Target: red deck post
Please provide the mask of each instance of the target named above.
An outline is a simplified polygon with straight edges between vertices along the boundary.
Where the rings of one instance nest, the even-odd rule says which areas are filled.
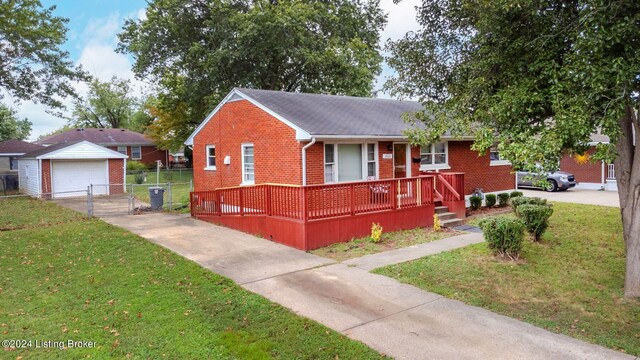
[[[308,220],[308,206],[306,192],[307,194],[307,188],[303,186],[299,188],[301,198],[301,202],[302,220],[306,223]]]
[[[351,203],[351,215],[355,215],[355,184],[353,183],[351,183],[349,190],[350,191]]]
[[[271,216],[272,215],[271,210],[271,185],[266,185],[264,186],[265,192],[265,197],[264,195],[265,203],[265,211],[267,216]]]

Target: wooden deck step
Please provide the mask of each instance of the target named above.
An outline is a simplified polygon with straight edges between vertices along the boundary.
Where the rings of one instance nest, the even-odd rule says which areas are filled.
[[[446,206],[436,206],[435,209],[435,213],[439,214],[444,213],[445,213],[449,212],[449,208]]]
[[[463,220],[458,218],[451,218],[453,219],[442,220],[441,222],[441,226],[449,228],[458,226],[463,224]]]
[[[445,212],[441,213],[438,213],[438,216],[441,221],[452,219],[456,218],[456,214],[452,212]]]

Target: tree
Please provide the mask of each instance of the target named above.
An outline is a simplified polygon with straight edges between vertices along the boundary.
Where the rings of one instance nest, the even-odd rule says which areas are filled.
[[[53,16],[54,7],[43,9],[39,0],[14,0],[0,2],[0,88],[17,99],[39,102],[54,108],[63,108],[60,98],[75,94],[70,82],[82,79],[84,75],[79,68],[73,68],[72,63],[68,60],[69,54],[59,47],[66,41],[66,24],[69,19]],[[4,96],[0,92],[0,99]]]
[[[449,130],[455,135],[475,134],[474,149],[484,154],[489,146],[497,145],[502,156],[510,160],[516,168],[536,171],[536,164],[541,165],[544,171],[556,170],[562,152],[584,153],[591,133],[600,132],[610,137],[611,143],[597,146],[596,159],[610,160],[615,159],[626,253],[625,296],[640,297],[640,157],[640,124],[637,117],[640,89],[640,1],[570,0],[511,0],[478,2],[470,0],[424,0],[418,12],[418,19],[423,29],[387,46],[391,54],[389,62],[399,75],[385,85],[396,95],[419,97],[425,105],[425,111],[407,116],[407,120],[414,125],[425,123],[426,127],[415,126],[407,133],[413,143],[430,143]]]
[[[16,115],[16,111],[0,103],[0,141],[3,141],[12,139],[23,140],[27,139],[31,131],[32,123],[26,119],[19,119]]]
[[[180,107],[178,116],[157,119],[164,132],[157,135],[173,138],[173,147],[179,147],[188,135],[233,87],[246,87],[275,90],[354,95],[370,95],[376,75],[380,72],[379,33],[386,21],[377,0],[354,1],[350,0],[294,1],[253,0],[249,1],[225,0],[150,0],[146,10],[146,19],[127,21],[120,36],[119,51],[132,54],[135,60],[133,71],[138,77],[150,80],[159,88],[158,103],[162,112],[169,113]]]
[[[69,120],[69,126],[74,127],[111,128],[128,128],[137,106],[138,100],[131,94],[132,90],[129,80],[123,79],[119,79],[114,76],[110,81],[104,82],[97,79],[93,79],[88,83],[89,87],[89,92],[86,98],[77,97],[74,101],[74,108],[72,116]]]

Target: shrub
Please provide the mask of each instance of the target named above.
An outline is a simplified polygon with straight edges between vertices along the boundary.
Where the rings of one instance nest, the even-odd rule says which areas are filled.
[[[476,210],[480,208],[482,204],[482,198],[478,196],[471,196],[469,199],[470,203],[470,207],[472,210]]]
[[[501,207],[505,207],[508,205],[510,197],[509,193],[499,193],[498,195],[497,193],[498,202],[498,206]]]
[[[511,205],[513,209],[516,216],[520,217],[518,208],[522,205],[544,205],[548,204],[546,199],[542,199],[538,197],[518,197],[516,198],[512,198],[511,201]]]
[[[512,259],[518,259],[521,251],[524,238],[525,224],[522,220],[508,217],[494,217],[483,219],[479,224],[489,247],[493,253],[498,255],[507,256]]]
[[[126,169],[129,170],[141,171],[142,170],[147,170],[147,165],[138,161],[128,161],[126,165]]]
[[[371,229],[371,234],[370,238],[371,242],[378,243],[381,239],[382,231],[383,229],[381,225],[377,223],[373,223]]]
[[[144,173],[139,173],[135,175],[134,176],[134,182],[137,184],[143,184],[145,181],[146,177],[146,173],[142,172]]]
[[[550,217],[553,213],[553,209],[551,205],[524,204],[518,207],[519,216],[525,223],[528,232],[534,237],[534,241],[539,242],[542,235],[548,227]]]
[[[487,207],[491,207],[495,206],[497,198],[498,197],[494,194],[487,194],[485,197],[485,204]]]
[[[523,193],[519,191],[514,191],[510,193],[510,198],[522,197],[523,195]]]
[[[433,230],[436,231],[436,232],[441,230],[442,226],[441,227],[441,222],[437,213],[434,213],[433,220],[434,218]]]

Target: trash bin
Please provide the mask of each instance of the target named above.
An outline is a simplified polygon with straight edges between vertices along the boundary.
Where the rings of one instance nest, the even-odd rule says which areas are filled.
[[[162,210],[163,204],[163,197],[165,189],[161,187],[150,187],[149,189],[150,203],[151,209],[154,211]]]

